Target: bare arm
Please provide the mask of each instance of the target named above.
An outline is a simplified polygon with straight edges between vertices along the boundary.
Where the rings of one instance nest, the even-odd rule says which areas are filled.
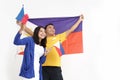
[[[27,27],[25,27],[25,32],[26,32],[31,36],[33,36],[33,31],[31,30]]]
[[[31,36],[33,36],[33,31],[31,30],[27,27],[26,26],[25,24],[24,26],[24,31],[30,35]],[[19,21],[15,22],[21,27],[22,27],[22,23]]]
[[[81,15],[80,16],[78,20],[70,29],[66,31],[66,36],[67,36],[77,28],[79,24],[83,21],[84,17],[85,16]]]

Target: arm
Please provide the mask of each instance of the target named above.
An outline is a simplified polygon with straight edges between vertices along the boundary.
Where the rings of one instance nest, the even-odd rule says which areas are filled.
[[[27,27],[25,27],[25,32],[26,32],[31,36],[33,36],[33,34],[32,30],[31,30]]]
[[[14,44],[17,45],[25,45],[27,43],[28,39],[26,38],[20,39],[20,38],[22,34],[23,29],[24,31],[25,26],[24,25],[19,23],[21,26],[21,27],[16,35],[14,39]]]
[[[46,48],[44,53],[43,56],[40,57],[40,63],[44,64],[43,63],[45,62],[47,54],[51,51],[53,47],[51,47],[47,49]]]
[[[27,25],[23,25],[26,27],[24,27],[24,31],[30,35],[31,36],[33,36],[33,31],[31,30],[27,27],[25,26]],[[17,23],[20,27],[22,27],[21,24],[20,20],[19,22],[18,20]]]
[[[46,56],[44,55],[40,57],[40,59],[39,63],[43,64],[45,62],[46,58]]]
[[[66,36],[67,36],[77,28],[79,24],[83,21],[84,17],[85,16],[81,15],[80,16],[78,20],[70,29],[66,31]]]

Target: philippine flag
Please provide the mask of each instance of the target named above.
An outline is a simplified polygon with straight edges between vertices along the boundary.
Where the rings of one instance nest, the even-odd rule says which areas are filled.
[[[76,17],[58,17],[44,18],[30,18],[28,21],[38,26],[38,25],[45,26],[47,24],[51,23],[55,26],[56,34],[62,33],[63,32],[71,28],[72,26],[73,25],[74,25],[77,20],[78,20],[79,16],[74,16]],[[78,26],[76,30],[69,35],[66,40],[61,43],[62,47],[63,45],[64,53],[67,54],[72,54],[79,53],[83,53],[83,48],[82,33],[82,21]],[[60,46],[55,46],[58,51],[61,50],[60,47]],[[59,43],[55,44],[57,45]],[[62,54],[61,52],[60,54]]]
[[[27,24],[25,23],[27,22],[29,17],[28,14],[24,14],[24,7],[22,7],[22,8],[18,14],[16,18],[17,21],[21,21],[23,24]]]

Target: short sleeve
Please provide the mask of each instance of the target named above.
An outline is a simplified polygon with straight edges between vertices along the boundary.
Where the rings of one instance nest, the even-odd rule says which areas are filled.
[[[59,39],[61,43],[66,40],[66,32],[62,32],[64,33],[58,34],[59,38]]]

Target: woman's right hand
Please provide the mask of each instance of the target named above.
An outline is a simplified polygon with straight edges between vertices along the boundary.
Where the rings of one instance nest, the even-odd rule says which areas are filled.
[[[16,22],[20,27],[19,33],[20,32],[21,34],[23,30],[25,30],[26,25],[24,23],[23,25],[21,21],[16,21]]]
[[[21,26],[22,22],[20,21],[16,21],[16,24],[20,26]]]

